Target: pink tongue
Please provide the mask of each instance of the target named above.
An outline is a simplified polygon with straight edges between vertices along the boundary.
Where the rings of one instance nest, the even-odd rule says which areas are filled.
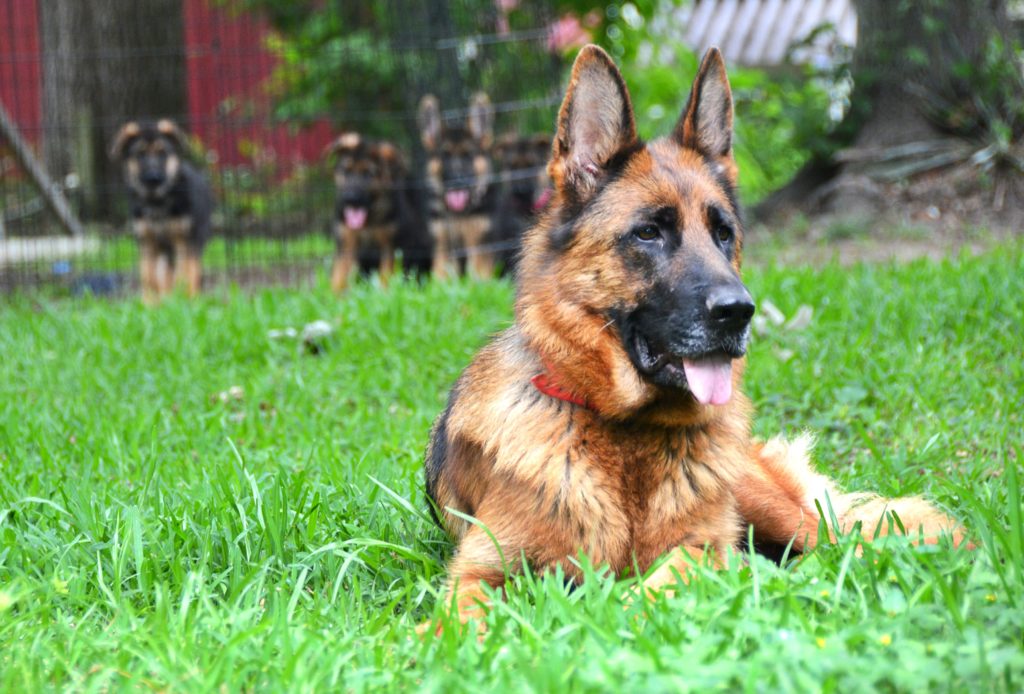
[[[468,204],[470,195],[469,191],[465,189],[459,189],[455,190],[450,190],[445,192],[445,201],[448,208],[453,211],[458,212],[463,210]]]
[[[690,391],[701,404],[723,405],[731,399],[732,385],[731,380],[732,360],[725,356],[715,356],[694,361],[685,358],[683,364]]]
[[[362,228],[366,221],[368,212],[366,208],[350,207],[345,207],[343,211],[344,220],[347,227],[354,230],[358,230]]]
[[[533,203],[533,211],[539,211],[543,209],[551,199],[553,192],[551,188],[545,188]]]

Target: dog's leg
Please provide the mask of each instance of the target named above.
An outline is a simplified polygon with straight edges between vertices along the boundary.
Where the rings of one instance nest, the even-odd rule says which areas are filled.
[[[379,244],[381,255],[379,270],[379,276],[381,285],[386,287],[394,269],[394,247],[393,240],[390,235],[385,235]]]
[[[188,246],[187,239],[183,236],[179,236],[175,238],[173,245],[173,256],[171,266],[171,277],[170,284],[172,288],[179,286],[187,288],[188,284],[187,280],[188,272],[187,268]]]
[[[475,279],[490,279],[493,275],[493,253],[482,249],[489,227],[489,222],[485,219],[481,221],[476,220],[466,221],[463,226],[463,240],[467,253],[467,265],[471,276]]]
[[[158,249],[156,254],[154,276],[158,294],[162,297],[170,293],[173,287],[173,271],[171,267],[171,263],[172,259],[170,253],[165,249]]]
[[[437,279],[442,280],[448,278],[449,256],[449,245],[448,232],[444,220],[436,220],[431,222],[430,229],[435,244],[434,253],[432,264],[432,274]]]
[[[911,538],[921,537],[926,544],[936,544],[942,535],[948,534],[958,546],[964,539],[956,521],[936,509],[921,497],[910,497],[891,499],[863,493],[844,493],[828,478],[812,470],[809,461],[810,440],[804,436],[792,442],[774,439],[753,448],[750,464],[735,488],[735,495],[740,513],[745,521],[754,526],[755,541],[784,546],[792,541],[792,548],[799,553],[817,545],[820,518],[816,502],[827,516],[830,537],[834,537],[830,514],[834,514],[840,532],[850,532],[859,521],[861,534],[866,541],[890,533],[889,512],[894,512]]]
[[[202,275],[201,260],[201,251],[197,249],[189,248],[185,252],[183,268],[187,291],[189,297],[193,297],[197,296],[201,288]]]
[[[346,290],[355,262],[358,249],[358,232],[348,229],[343,223],[337,223],[336,232],[340,247],[336,252],[331,277],[331,287],[336,294]]]
[[[457,552],[447,568],[449,575],[446,606],[454,604],[455,614],[460,624],[464,624],[471,618],[481,619],[486,613],[488,599],[483,590],[484,585],[493,587],[502,586],[507,570],[502,561],[503,553],[506,560],[510,558],[510,548],[502,542],[500,551],[490,536],[479,526],[471,526],[461,540]],[[420,626],[417,631],[422,634],[432,632],[439,635],[442,627],[440,623],[429,622]],[[517,551],[511,557],[519,556]]]
[[[695,546],[682,546],[675,549],[667,560],[642,582],[642,587],[645,597],[654,597],[657,593],[665,591],[672,591],[677,583],[677,574],[684,584],[688,584],[692,565],[704,563],[706,554],[704,548]],[[717,569],[724,568],[725,564],[718,552],[711,552],[711,558],[712,566]]]

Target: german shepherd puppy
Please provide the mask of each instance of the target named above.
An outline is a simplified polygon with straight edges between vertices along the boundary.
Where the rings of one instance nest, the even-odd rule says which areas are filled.
[[[204,246],[210,235],[214,200],[211,187],[205,176],[187,160],[188,148],[186,136],[172,120],[162,119],[156,122],[132,121],[124,125],[115,137],[111,150],[111,157],[121,162],[124,178],[130,199],[134,233],[140,244],[140,279],[144,297],[148,301],[169,293],[177,281],[184,281],[190,296],[197,294],[201,285],[201,258]]]
[[[494,250],[495,258],[502,263],[505,271],[510,272],[514,270],[523,234],[531,226],[550,199],[552,192],[550,179],[547,172],[547,163],[551,150],[551,137],[547,135],[522,136],[511,134],[498,139],[493,150],[493,159],[498,183],[500,187],[488,243]]]
[[[465,122],[460,124],[444,123],[437,98],[432,95],[423,96],[419,106],[418,119],[421,141],[427,156],[425,178],[431,234],[434,240],[433,273],[438,278],[446,278],[454,268],[453,251],[462,250],[466,255],[466,265],[470,274],[478,278],[490,277],[493,273],[493,256],[482,247],[489,232],[493,205],[491,147],[493,143],[493,109],[486,94],[478,93],[473,97]]]
[[[444,527],[459,545],[449,568],[450,595],[463,619],[478,613],[485,598],[482,585],[497,586],[524,561],[539,572],[559,565],[575,581],[582,577],[573,559],[581,552],[617,573],[646,572],[663,556],[667,560],[645,578],[645,591],[670,586],[707,552],[717,566],[741,544],[751,524],[756,542],[804,551],[817,543],[820,519],[817,503],[834,511],[841,531],[860,529],[866,539],[889,530],[884,513],[894,510],[907,531],[933,542],[956,524],[920,498],[886,499],[866,494],[844,494],[810,467],[807,440],[757,442],[751,438],[751,405],[739,387],[755,304],[739,276],[743,233],[735,192],[737,170],[732,154],[732,100],[723,60],[715,48],[706,53],[679,121],[668,136],[646,144],[638,138],[629,96],[619,72],[603,50],[588,45],[578,55],[558,118],[549,170],[556,189],[551,204],[526,237],[520,263],[514,324],[482,349],[452,389],[448,405],[434,425],[426,456],[426,486]]]
[[[405,165],[397,148],[389,142],[367,140],[357,133],[349,132],[341,135],[329,145],[325,153],[328,158],[334,160],[334,180],[336,188],[336,221],[335,225],[336,251],[331,276],[331,286],[336,293],[344,290],[357,263],[360,249],[370,247],[379,253],[379,273],[382,284],[386,284],[394,268],[395,242],[400,222],[406,173]]]

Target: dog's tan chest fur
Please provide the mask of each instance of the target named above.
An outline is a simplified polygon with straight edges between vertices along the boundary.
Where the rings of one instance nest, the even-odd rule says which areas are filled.
[[[741,459],[739,452],[724,451],[701,430],[608,422],[585,409],[539,392],[529,381],[539,367],[526,350],[515,349],[518,358],[509,360],[510,344],[520,339],[511,331],[503,337],[503,352],[486,349],[466,374],[466,385],[447,423],[450,441],[448,464],[436,494],[439,505],[481,518],[499,519],[490,530],[510,547],[522,547],[528,561],[539,569],[561,564],[569,575],[577,574],[570,560],[583,551],[595,565],[607,565],[618,574],[637,566],[643,570],[671,548],[684,544],[710,544],[721,552],[738,541],[741,526],[729,488],[738,474],[732,461]],[[452,514],[444,514],[447,527],[460,537],[470,526]],[[510,445],[515,440],[536,442],[534,446]],[[511,385],[494,390],[495,381]]]

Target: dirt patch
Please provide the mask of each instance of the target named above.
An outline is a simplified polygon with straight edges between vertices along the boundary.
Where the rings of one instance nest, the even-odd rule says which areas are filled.
[[[922,174],[909,179],[885,183],[867,179],[846,177],[849,188],[826,203],[820,200],[805,214],[790,210],[775,217],[777,221],[770,226],[755,223],[749,231],[752,258],[759,247],[770,246],[772,256],[785,263],[819,265],[834,261],[844,265],[860,262],[907,262],[921,258],[938,260],[966,252],[975,254],[1020,237],[1024,224],[1024,179],[1018,176],[988,177],[975,166],[959,165]],[[844,206],[839,199],[870,199],[871,205]]]

